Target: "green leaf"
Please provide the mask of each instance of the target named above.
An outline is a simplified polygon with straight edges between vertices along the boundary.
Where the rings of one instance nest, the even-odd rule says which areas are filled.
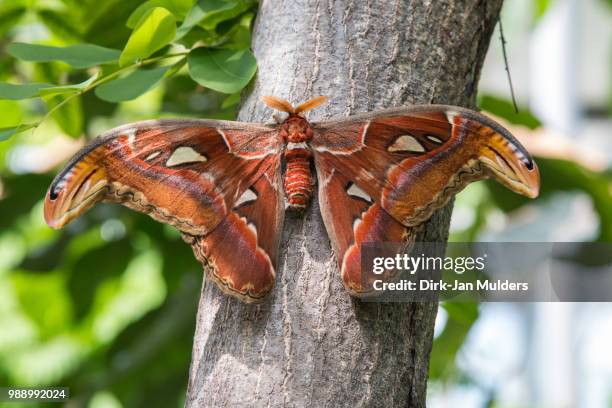
[[[537,0],[534,2],[535,10],[535,19],[538,20],[542,18],[546,13],[546,12],[554,2],[554,0]]]
[[[33,98],[39,96],[40,91],[45,88],[52,87],[52,85],[41,83],[20,84],[0,83],[0,99],[10,99],[15,100]]]
[[[256,60],[253,54],[248,50],[234,51],[236,50],[220,49],[198,48],[190,53],[188,57],[188,64],[190,76],[201,85],[219,92],[230,94],[237,92],[244,88],[255,74],[257,67]]]
[[[228,40],[222,44],[224,48],[241,49],[249,48],[251,43],[251,24],[254,17],[254,13],[245,13],[237,19],[238,23],[233,20],[227,21],[220,24],[216,31],[219,32],[221,28],[230,23],[231,27],[224,36]]]
[[[194,27],[198,25],[207,30],[214,30],[219,23],[236,17],[253,6],[255,2],[242,0],[198,0],[196,4],[194,5],[177,31],[176,41],[184,36]]]
[[[176,29],[175,17],[166,9],[161,7],[155,7],[144,14],[139,21],[131,35],[120,57],[120,65],[124,66],[136,61],[144,59],[171,42],[175,35]]]
[[[196,26],[203,17],[203,13],[200,7],[200,1],[198,1],[193,7],[187,15],[182,24],[178,28],[174,39],[175,41],[179,40],[189,33],[190,30]]]
[[[139,69],[122,78],[117,79],[101,85],[95,89],[95,94],[101,99],[111,102],[119,102],[134,99],[145,93],[156,85],[164,76],[171,67],[167,66],[147,70]]]
[[[0,83],[0,99],[12,99],[14,100],[31,98],[39,96],[49,96],[63,94],[72,94],[80,92],[96,80],[97,76],[96,74],[82,83],[62,86],[55,86],[48,84],[41,83],[23,84]]]
[[[185,66],[187,62],[187,58],[181,58],[181,59],[172,65],[170,67],[166,75],[166,77],[174,76],[176,74]]]
[[[206,29],[213,30],[220,23],[238,16],[243,12],[252,7],[253,3],[249,1],[240,1],[242,0],[235,1],[211,0],[209,1],[204,1],[205,5],[205,16],[199,23],[200,26]]]
[[[512,102],[490,95],[478,95],[478,107],[500,117],[504,118],[511,123],[525,126],[531,129],[535,129],[541,127],[541,123],[530,111],[525,108],[519,108],[519,113],[516,113]]]
[[[89,0],[85,1],[81,0],[73,0],[78,2],[81,7],[81,11],[82,15],[87,16],[83,38],[85,42],[96,44],[107,47],[122,49],[126,43],[132,31],[124,24],[136,8],[142,4],[143,0],[111,0],[97,1]]]
[[[78,84],[67,85],[63,86],[58,86],[46,87],[39,90],[39,96],[48,96],[64,94],[74,94],[78,93],[82,91],[94,82],[98,78],[97,74]]]
[[[22,124],[22,125],[11,127],[0,128],[0,141],[4,141],[9,139],[11,137],[16,134],[27,130],[33,128],[37,126],[36,124]]]
[[[58,47],[34,44],[18,43],[13,43],[8,46],[8,52],[13,56],[22,60],[34,62],[39,62],[62,61],[78,69],[91,67],[102,64],[116,62],[120,55],[120,51],[91,44],[79,44],[66,47]]]
[[[17,126],[22,123],[23,117],[24,112],[18,101],[10,100],[0,100],[0,112],[2,112],[2,115],[0,115],[0,128]],[[0,161],[3,159],[0,153]]]
[[[183,20],[189,11],[193,3],[193,0],[149,0],[138,7],[130,16],[126,24],[130,28],[134,28],[145,14],[151,9],[157,7],[163,7],[169,11],[179,20]]]
[[[221,104],[221,109],[226,109],[236,105],[240,103],[241,96],[239,92],[232,94],[225,98]]]

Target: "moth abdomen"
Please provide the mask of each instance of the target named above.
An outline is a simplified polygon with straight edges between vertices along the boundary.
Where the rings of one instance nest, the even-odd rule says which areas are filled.
[[[312,195],[313,184],[310,166],[311,154],[309,150],[300,147],[286,150],[284,155],[286,160],[286,170],[284,178],[284,188],[287,196],[290,209],[299,210],[305,209],[309,203]]]

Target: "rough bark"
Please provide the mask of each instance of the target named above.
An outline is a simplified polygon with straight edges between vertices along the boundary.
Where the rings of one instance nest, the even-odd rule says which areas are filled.
[[[220,293],[210,282],[204,281],[199,308],[186,406],[191,407],[251,406],[351,406],[420,407],[425,405],[428,362],[437,307],[435,303],[401,304],[363,303],[353,299],[344,291],[315,198],[313,204],[303,216],[288,215],[285,222],[275,290],[263,305],[245,305]],[[238,120],[271,122],[271,113],[259,100],[260,95],[276,95],[297,103],[319,95],[329,96],[330,102],[308,114],[311,121],[415,103],[440,103],[473,106],[480,69],[503,0],[472,0],[296,1],[262,0],[255,26],[253,44],[259,67],[254,87],[243,102]],[[446,241],[451,205],[433,216],[420,239]]]

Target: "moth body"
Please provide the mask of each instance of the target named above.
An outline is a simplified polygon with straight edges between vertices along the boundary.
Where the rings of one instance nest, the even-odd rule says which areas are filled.
[[[283,155],[286,166],[283,183],[289,206],[289,209],[301,211],[306,208],[310,201],[314,184],[311,169],[312,151],[308,144],[312,140],[313,132],[308,121],[299,114],[291,113],[281,126],[279,134],[283,141],[285,146]]]

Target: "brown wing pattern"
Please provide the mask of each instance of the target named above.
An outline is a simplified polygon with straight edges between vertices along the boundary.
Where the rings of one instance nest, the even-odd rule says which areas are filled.
[[[339,265],[344,286],[354,295],[363,295],[371,290],[371,282],[364,281],[369,277],[361,275],[361,244],[368,242],[405,242],[412,236],[411,229],[402,225],[381,208],[380,204],[373,201],[364,191],[359,189],[348,177],[328,166],[318,166],[319,202],[325,224],[334,252],[338,258]]]
[[[280,176],[280,165],[274,165],[250,187],[244,197],[244,201],[236,204],[234,209],[209,235],[193,237],[186,235],[185,240],[191,244],[197,257],[209,270],[209,275],[223,291],[248,302],[261,300],[273,286],[278,248],[283,224],[284,206]]]
[[[168,120],[143,122],[114,129],[99,137],[77,154],[56,178],[50,187],[45,200],[45,218],[50,226],[58,228],[77,217],[99,201],[117,202],[147,214],[157,220],[174,226],[182,232],[192,244],[199,259],[208,266],[212,277],[223,289],[247,300],[257,300],[273,286],[276,249],[282,221],[283,207],[277,204],[283,197],[278,187],[279,157],[280,146],[275,128],[233,122]],[[242,263],[234,262],[236,252],[240,252]],[[264,206],[260,198],[265,196],[272,203]]]
[[[462,108],[431,105],[384,111],[313,125],[314,135],[312,143],[319,180],[319,195],[324,221],[337,256],[345,286],[354,294],[361,295],[370,289],[362,286],[359,257],[361,245],[366,242],[402,242],[412,236],[410,228],[420,225],[431,217],[433,212],[447,203],[450,198],[470,182],[490,177],[494,178],[515,192],[531,197],[538,196],[539,176],[537,167],[523,147],[502,127],[483,115]]]

